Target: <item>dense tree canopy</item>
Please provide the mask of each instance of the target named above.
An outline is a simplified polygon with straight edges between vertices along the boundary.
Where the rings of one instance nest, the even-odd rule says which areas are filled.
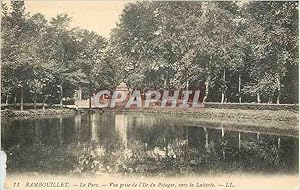
[[[252,102],[257,100],[258,102],[289,103],[297,103],[298,79],[297,75],[298,67],[298,2],[250,2],[246,3],[222,2],[137,2],[130,3],[125,7],[119,23],[112,36],[112,45],[123,58],[124,66],[127,71],[123,76],[125,81],[133,88],[139,87],[144,89],[153,88],[177,88],[199,89],[205,92],[204,101],[239,102]]]
[[[70,28],[69,25],[71,19],[68,15],[60,14],[48,21],[42,14],[38,13],[31,16],[26,13],[24,2],[20,1],[14,1],[10,3],[11,9],[8,9],[7,5],[3,4],[1,25],[2,45],[1,53],[2,69],[1,77],[2,81],[1,91],[3,100],[5,99],[8,104],[20,98],[21,106],[23,110],[23,101],[36,103],[38,101],[58,103],[62,106],[64,98],[72,98],[75,90],[79,88],[88,89],[85,91],[86,96],[92,96],[92,92],[98,88],[108,88],[115,85],[114,77],[111,73],[114,71],[114,67],[109,64],[110,55],[107,40],[95,33],[77,28]]]
[[[79,88],[83,89],[84,97],[92,97],[97,90],[104,89],[112,89],[123,80],[132,89],[144,90],[151,89],[201,89],[204,101],[239,102],[298,103],[298,2],[267,2],[251,1],[246,3],[226,2],[190,2],[186,1],[166,2],[153,2],[145,1],[128,3],[123,10],[117,25],[112,31],[110,39],[106,39],[94,32],[77,28],[69,28],[71,18],[67,15],[61,14],[49,20],[39,13],[32,15],[27,13],[23,1],[14,1],[8,4],[2,3],[1,43],[1,60],[2,64],[1,75],[1,89],[2,101],[9,103],[21,102],[21,110],[24,102],[60,103],[61,107],[65,98],[72,98],[74,91]]]

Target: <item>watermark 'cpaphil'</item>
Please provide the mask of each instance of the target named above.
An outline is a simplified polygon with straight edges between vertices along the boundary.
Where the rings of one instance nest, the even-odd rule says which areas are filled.
[[[160,91],[150,90],[144,93],[138,90],[135,90],[131,92],[121,91],[114,91],[112,92],[108,90],[102,90],[97,93],[93,98],[93,103],[95,107],[100,108],[108,108],[122,107],[129,108],[133,106],[139,108],[148,108],[153,105],[158,106],[162,108],[167,107],[172,107],[189,108],[187,107],[199,108],[204,107],[203,102],[199,101],[201,99],[199,90],[194,91],[190,90],[181,91],[179,90],[172,91],[166,90]]]

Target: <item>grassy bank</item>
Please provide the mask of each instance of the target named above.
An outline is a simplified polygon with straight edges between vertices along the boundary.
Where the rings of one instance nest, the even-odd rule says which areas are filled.
[[[10,110],[12,109],[1,110],[1,117],[4,118],[27,118],[49,116],[53,116],[68,115],[72,115],[76,113],[77,112],[73,109],[61,109],[49,108],[49,109],[42,110],[44,109],[31,109],[20,111],[22,110]]]
[[[113,109],[105,109],[106,112],[132,112],[153,113],[164,114],[176,116],[181,117],[187,117],[220,120],[228,119],[233,120],[248,119],[253,120],[276,121],[281,121],[298,122],[298,111],[288,110],[275,110],[277,111],[269,110],[253,110],[231,109],[207,108],[169,108],[167,107],[162,109],[158,107],[156,108],[154,107],[149,109],[142,109],[138,108],[124,109],[119,108]],[[1,117],[14,117],[18,118],[40,116],[63,115],[68,115],[77,113],[75,109],[70,109],[66,108],[62,109],[54,108],[44,109],[30,109],[22,111],[18,110],[10,110],[12,109],[1,110]]]
[[[282,110],[273,111],[271,110],[253,110],[231,109],[205,108],[185,108],[187,109],[179,108],[152,108],[150,109],[115,109],[112,111],[121,112],[136,112],[155,113],[172,115],[180,117],[182,116],[187,117],[201,118],[210,119],[246,119],[257,120],[278,121],[285,121],[298,122],[298,111]],[[106,110],[111,112],[111,109]]]

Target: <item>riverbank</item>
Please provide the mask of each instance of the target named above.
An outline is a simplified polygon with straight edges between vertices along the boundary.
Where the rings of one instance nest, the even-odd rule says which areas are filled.
[[[277,121],[281,121],[298,122],[299,118],[299,114],[298,111],[284,110],[279,110],[275,111],[269,110],[253,110],[231,109],[205,108],[163,108],[165,109],[157,108],[153,108],[149,109],[108,109],[104,111],[125,112],[151,113],[164,114],[181,117],[190,117],[208,119],[233,119],[240,120],[238,119],[256,120]]]
[[[126,109],[119,108],[111,109],[104,109],[105,112],[127,112],[150,113],[163,114],[175,116],[179,117],[200,118],[204,119],[225,120],[253,120],[272,121],[276,121],[299,122],[299,112],[292,110],[253,110],[245,109],[247,110],[237,109],[231,109],[209,108],[172,108],[165,107],[167,108],[151,107],[153,108],[145,109],[136,108]],[[20,110],[10,110],[12,109],[1,110],[1,114],[2,118],[22,118],[48,116],[73,115],[77,113],[76,109],[66,108],[61,109],[57,108],[50,108],[45,110],[41,109],[30,109],[22,111]],[[80,109],[80,112],[83,113],[88,112],[88,109]],[[93,109],[94,112],[98,112],[100,110]]]
[[[31,118],[48,116],[73,115],[77,112],[73,109],[64,108],[62,109],[48,108],[50,109],[31,109],[20,111],[22,110],[15,110],[9,109],[1,110],[1,117],[4,118],[21,118],[19,119],[26,118]]]

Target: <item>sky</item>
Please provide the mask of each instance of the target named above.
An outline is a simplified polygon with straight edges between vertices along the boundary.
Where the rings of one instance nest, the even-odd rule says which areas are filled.
[[[25,1],[25,7],[27,12],[30,12],[31,15],[35,13],[41,13],[48,19],[52,18],[61,13],[65,13],[72,17],[71,27],[75,27],[77,26],[83,29],[91,30],[107,38],[109,37],[111,29],[115,27],[118,21],[124,7],[128,1],[115,1],[107,1],[100,0],[102,1]]]

